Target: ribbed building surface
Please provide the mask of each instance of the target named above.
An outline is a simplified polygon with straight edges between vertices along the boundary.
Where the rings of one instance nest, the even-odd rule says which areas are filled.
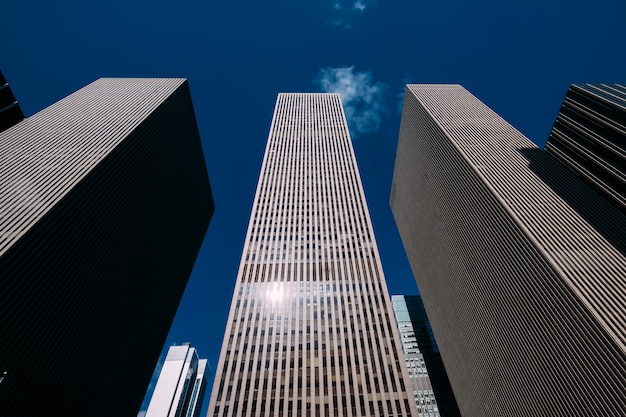
[[[460,409],[463,416],[614,416],[626,414],[626,260],[623,249],[626,236],[626,218],[567,170],[459,85],[407,85],[391,195],[392,209]]]
[[[460,414],[435,340],[432,331],[423,303],[420,296],[392,295],[392,303],[402,345],[403,355],[407,363],[410,385],[417,405],[418,417],[458,417]]]
[[[277,101],[262,166],[208,411],[209,417],[262,416],[417,416],[415,404],[407,390],[408,378],[400,347],[396,328],[360,178],[339,94],[279,94]]]
[[[144,417],[198,417],[200,414],[206,389],[206,375],[209,371],[207,359],[199,359],[196,349],[186,344],[179,346],[170,346],[162,367],[148,407]]]
[[[546,151],[570,168],[623,212],[626,213],[626,86],[615,84],[610,85],[602,84],[594,85],[590,84],[572,85],[569,88],[545,147]]]
[[[136,416],[185,287],[214,207],[188,86],[185,79],[100,79],[0,134],[0,318],[0,370],[7,373],[0,386],[1,415],[12,416]]]

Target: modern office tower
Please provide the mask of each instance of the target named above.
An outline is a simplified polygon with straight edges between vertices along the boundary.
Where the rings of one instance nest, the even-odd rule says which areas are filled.
[[[7,81],[0,70],[0,132],[5,130],[23,120],[24,119],[24,115]]]
[[[201,409],[206,388],[206,380],[205,375],[208,371],[206,359],[199,359],[196,349],[187,344],[180,346],[170,346],[146,412],[145,417],[198,417]]]
[[[392,303],[402,345],[404,355],[407,365],[410,383],[417,406],[418,417],[437,417],[460,416],[435,339],[425,310],[420,296],[393,295]]]
[[[0,134],[0,336],[0,372],[7,372],[0,386],[1,415],[12,416],[136,416],[184,290],[214,209],[206,168],[187,81],[183,79],[100,79]]]
[[[390,203],[462,416],[624,416],[626,409],[626,237],[626,217],[577,178],[574,174],[537,147],[460,85],[407,85],[405,96]]]
[[[405,386],[408,376],[401,354],[397,330],[393,322],[390,302],[346,121],[338,94],[279,94],[275,108],[249,224],[208,411],[208,417],[262,416],[417,416],[415,405]]]
[[[609,85],[603,84],[594,85],[588,84],[576,85],[572,84],[568,90],[545,147],[546,151],[573,170],[591,186],[626,214],[626,87],[618,84]]]

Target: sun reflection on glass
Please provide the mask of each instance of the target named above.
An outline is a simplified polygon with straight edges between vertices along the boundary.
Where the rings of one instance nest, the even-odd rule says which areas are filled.
[[[273,303],[277,303],[282,301],[284,297],[284,291],[282,285],[277,285],[275,284],[271,290],[269,292],[269,300]]]

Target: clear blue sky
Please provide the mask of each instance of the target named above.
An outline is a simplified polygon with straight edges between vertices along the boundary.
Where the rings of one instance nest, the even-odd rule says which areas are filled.
[[[188,77],[217,208],[166,345],[189,341],[216,366],[268,130],[277,93],[335,90],[343,93],[346,110],[390,293],[413,293],[417,292],[388,204],[400,115],[401,97],[404,83],[460,83],[541,147],[545,141],[569,83],[626,82],[626,4],[623,0],[569,1],[426,1],[390,0],[243,1],[217,2],[208,0],[88,2],[73,0],[56,1],[11,1],[3,6],[0,65],[27,117],[100,77]]]

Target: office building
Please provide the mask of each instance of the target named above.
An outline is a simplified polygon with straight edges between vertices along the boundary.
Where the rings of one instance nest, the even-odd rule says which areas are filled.
[[[187,80],[181,79],[100,79],[85,87],[0,134],[0,312],[0,371],[7,374],[0,385],[0,402],[3,416],[136,416],[184,290],[209,223],[214,207]]]
[[[196,349],[187,344],[180,346],[170,346],[161,370],[148,407],[144,417],[199,417],[206,388],[206,374],[209,370],[206,359],[199,359]]]
[[[626,87],[622,85],[590,84],[572,84],[568,90],[546,144],[545,150],[575,172],[592,187],[626,214]]]
[[[19,105],[19,104],[12,91],[9,84],[1,71],[0,72],[0,132],[5,130],[18,123],[24,119],[24,115]]]
[[[402,348],[407,365],[410,383],[417,406],[418,417],[441,417],[460,416],[435,339],[425,310],[420,296],[393,295],[391,300],[402,344]]]
[[[384,277],[365,198],[339,94],[278,94],[249,224],[208,411],[209,417],[256,416],[417,416],[415,405],[407,390],[408,379]]]
[[[405,96],[390,203],[462,416],[623,416],[626,409],[626,296],[625,217],[567,169],[535,145],[462,87],[457,85],[407,85]]]

